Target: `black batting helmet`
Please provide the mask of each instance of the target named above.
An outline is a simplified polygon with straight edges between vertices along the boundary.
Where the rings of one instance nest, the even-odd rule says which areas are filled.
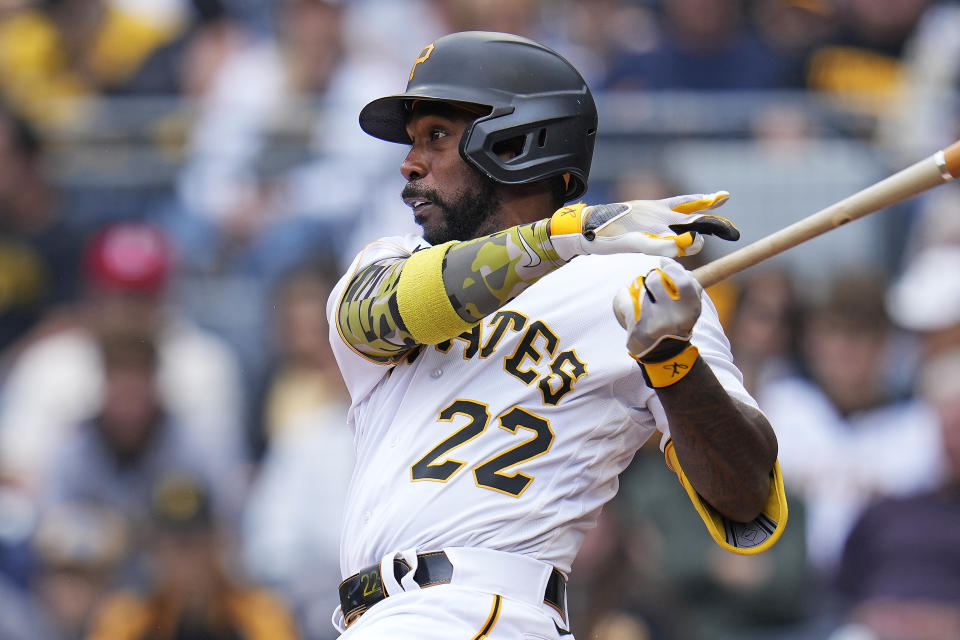
[[[568,200],[581,196],[586,189],[596,135],[597,113],[592,94],[582,76],[567,60],[551,49],[525,38],[503,33],[469,31],[447,35],[422,49],[413,66],[405,93],[372,100],[360,113],[360,125],[368,134],[386,141],[411,144],[405,126],[414,100],[426,100],[474,104],[489,109],[489,113],[479,116],[464,132],[460,142],[460,154],[470,164],[497,182],[508,184],[530,183],[554,176],[569,176],[565,195]],[[509,143],[518,154],[504,161],[495,151],[501,143]]]

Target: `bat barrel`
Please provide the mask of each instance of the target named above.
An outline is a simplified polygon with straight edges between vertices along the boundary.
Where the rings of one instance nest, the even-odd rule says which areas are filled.
[[[960,176],[960,141],[949,147],[910,166],[852,195],[755,242],[694,270],[691,274],[705,287],[716,283],[740,271],[837,227],[911,197],[949,180]]]

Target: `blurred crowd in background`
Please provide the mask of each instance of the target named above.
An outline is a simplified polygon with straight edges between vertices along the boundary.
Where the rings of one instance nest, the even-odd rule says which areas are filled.
[[[367,138],[356,123],[367,100],[401,90],[420,48],[442,34],[470,28],[523,34],[555,48],[581,69],[597,96],[601,122],[588,203],[727,190],[734,195],[724,209],[749,243],[960,138],[960,3],[929,0],[1,0],[0,5],[0,640],[334,638],[329,616],[336,603],[340,512],[352,467],[352,440],[343,423],[348,401],[329,348],[324,308],[329,289],[360,246],[376,237],[417,231],[400,197],[402,147]],[[957,640],[960,622],[960,186],[949,185],[838,230],[710,289],[746,381],[776,430],[790,506],[789,526],[777,546],[756,558],[727,554],[711,542],[654,442],[639,452],[578,558],[570,585],[573,630],[579,638],[603,640]],[[731,249],[713,241],[691,267]]]

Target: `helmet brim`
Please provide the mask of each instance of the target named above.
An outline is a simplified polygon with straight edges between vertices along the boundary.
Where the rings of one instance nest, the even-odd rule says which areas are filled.
[[[361,128],[369,135],[389,142],[410,144],[411,140],[406,131],[406,122],[408,115],[407,104],[415,97],[405,94],[400,94],[376,99],[366,105],[360,112],[359,121]]]
[[[459,88],[455,93],[439,88],[435,91],[425,90],[388,96],[373,100],[362,109],[359,116],[359,122],[362,129],[371,136],[390,142],[408,144],[412,142],[405,128],[411,111],[409,105],[416,101],[430,101],[441,102],[464,107],[474,107],[479,109],[478,117],[489,113],[495,107],[486,100],[471,100],[470,92]],[[489,92],[483,96],[489,99]]]

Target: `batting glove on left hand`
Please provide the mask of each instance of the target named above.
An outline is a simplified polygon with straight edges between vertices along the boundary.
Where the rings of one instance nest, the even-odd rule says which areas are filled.
[[[683,377],[697,357],[696,348],[689,345],[693,328],[700,314],[702,287],[689,272],[673,261],[661,260],[660,266],[637,278],[634,282],[618,291],[613,302],[614,312],[619,322],[627,331],[627,350],[645,369],[654,386],[664,386]]]
[[[684,195],[658,200],[639,200],[610,204],[587,206],[582,203],[567,206],[557,211],[551,218],[550,229],[551,242],[560,257],[567,262],[577,255],[634,252],[671,257],[696,254],[703,246],[703,234],[712,235],[728,240],[738,240],[740,234],[734,225],[725,218],[704,212],[720,207],[730,196],[725,190],[711,194]]]

